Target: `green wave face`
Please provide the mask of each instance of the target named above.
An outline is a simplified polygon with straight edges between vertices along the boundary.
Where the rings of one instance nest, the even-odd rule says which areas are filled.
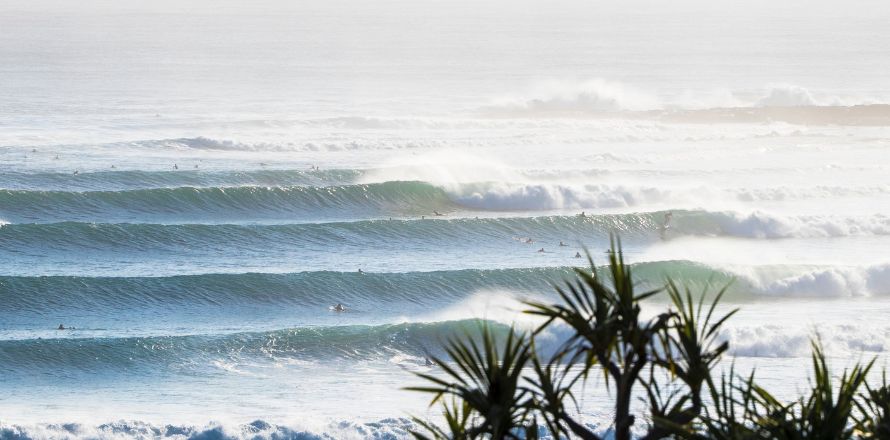
[[[306,220],[341,217],[350,219],[370,216],[428,214],[435,210],[446,210],[453,206],[443,189],[417,182],[388,182],[375,184],[316,187],[295,186],[289,187],[189,187],[145,189],[121,191],[97,191],[79,192],[0,190],[0,218],[10,223],[38,223],[68,221],[125,222],[207,221],[216,222],[248,218],[255,219]]]

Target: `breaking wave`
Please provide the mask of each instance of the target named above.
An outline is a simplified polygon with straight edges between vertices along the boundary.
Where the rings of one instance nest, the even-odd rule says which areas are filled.
[[[180,310],[184,307],[197,308],[235,308],[229,313],[241,313],[239,306],[262,305],[294,306],[294,316],[311,316],[337,302],[343,302],[365,311],[398,313],[403,306],[440,307],[468,297],[478,291],[500,291],[553,296],[553,285],[573,276],[574,267],[550,267],[546,268],[478,269],[401,273],[307,272],[283,274],[261,273],[182,275],[166,277],[148,277],[0,276],[0,300],[4,305],[3,315],[9,314],[10,319],[22,313],[50,314],[71,311],[107,312],[116,311],[151,313],[156,310]],[[668,277],[698,290],[710,286],[722,287],[729,284],[729,296],[737,298],[768,297],[839,297],[890,294],[890,264],[856,267],[770,265],[747,267],[714,267],[690,261],[660,261],[633,264],[634,273],[644,287],[662,287]]]
[[[320,245],[326,247],[359,248],[370,242],[401,247],[420,246],[446,248],[452,245],[529,236],[543,242],[601,240],[616,232],[627,240],[658,241],[665,237],[674,238],[685,236],[719,236],[763,239],[808,238],[890,235],[890,217],[883,215],[855,217],[831,216],[780,216],[757,211],[751,213],[695,211],[673,211],[667,234],[661,231],[668,210],[644,213],[562,216],[478,218],[433,218],[426,220],[366,220],[349,222],[255,225],[223,224],[150,224],[122,223],[118,224],[73,222],[9,224],[0,226],[0,252],[50,255],[61,252],[163,251],[177,253],[201,253],[203,249],[227,249],[228,253],[260,255],[270,250]]]
[[[66,221],[70,220],[85,221],[137,222],[173,220],[189,220],[220,221],[240,219],[320,219],[338,217],[355,218],[424,213],[451,208],[453,204],[442,189],[418,182],[388,182],[376,184],[317,187],[298,186],[282,187],[258,187],[254,186],[197,188],[193,187],[163,188],[117,191],[99,191],[79,192],[0,190],[0,214],[14,223]]]

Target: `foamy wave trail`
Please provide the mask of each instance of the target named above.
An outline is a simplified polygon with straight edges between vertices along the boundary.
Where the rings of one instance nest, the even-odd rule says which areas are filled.
[[[850,217],[840,216],[785,216],[756,211],[749,213],[732,212],[681,211],[675,212],[671,223],[672,233],[687,235],[708,235],[750,238],[813,238],[880,235],[890,235],[890,217],[881,214],[869,216]]]
[[[418,182],[386,182],[388,183],[321,187],[225,187],[198,188],[192,187],[162,188],[122,191],[99,191],[79,192],[0,190],[0,217],[13,223],[77,221],[116,222],[137,222],[206,221],[213,222],[255,220],[311,220],[339,218],[349,219],[387,216],[428,214],[435,210],[453,209],[453,204],[442,189]]]
[[[410,431],[420,429],[415,423],[408,419],[399,416],[371,422],[359,422],[344,420],[321,424],[312,422],[312,427],[296,425],[277,424],[258,419],[246,424],[225,424],[213,423],[205,425],[161,425],[138,421],[121,421],[96,425],[72,423],[5,424],[0,421],[0,439],[31,440],[61,439],[80,440],[113,439],[200,440],[204,439],[227,440],[252,440],[265,439],[288,440],[354,440],[371,438],[376,439],[412,439]]]
[[[794,358],[804,358],[811,353],[813,338],[818,335],[827,336],[820,339],[827,354],[835,356],[858,356],[884,353],[890,350],[890,327],[869,325],[820,325],[815,329],[811,326],[795,326],[776,323],[759,326],[747,326],[737,327],[729,325],[721,331],[719,338],[730,342],[730,355],[745,357]]]
[[[252,186],[268,187],[311,186],[319,187],[350,184],[359,179],[364,173],[360,170],[316,170],[261,169],[241,171],[206,171],[200,170],[162,171],[150,171],[134,170],[81,172],[76,175],[66,172],[35,172],[31,173],[13,172],[4,172],[0,177],[0,188],[11,190],[55,191],[118,191],[159,188],[192,187],[196,188]]]
[[[755,188],[672,187],[600,184],[520,183],[485,182],[444,185],[449,196],[459,205],[468,209],[514,212],[523,211],[539,211],[569,209],[644,209],[648,207],[706,206],[726,200],[745,203],[771,201],[822,199],[855,196],[877,196],[890,194],[890,185],[879,185],[862,187],[854,186],[773,187]]]

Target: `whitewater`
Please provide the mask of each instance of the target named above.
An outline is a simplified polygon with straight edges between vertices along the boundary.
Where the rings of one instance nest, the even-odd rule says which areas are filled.
[[[819,335],[836,367],[876,356],[880,368],[890,357],[890,77],[890,8],[878,2],[671,2],[501,2],[203,1],[178,2],[14,0],[0,3],[0,438],[47,439],[199,438],[408,439],[412,416],[437,418],[426,397],[402,388],[420,383],[414,372],[436,373],[425,357],[442,354],[440,342],[489,321],[500,334],[537,323],[521,313],[523,300],[555,300],[553,287],[586,263],[585,252],[601,265],[612,234],[617,234],[643,288],[657,288],[671,278],[697,292],[728,288],[722,309],[741,308],[722,333],[737,371],[756,369],[762,382],[783,397],[805,387],[810,338]],[[599,430],[608,429],[608,391],[593,382],[578,417]],[[567,336],[556,328],[538,340],[544,353]],[[644,310],[650,314],[667,306],[665,297],[654,297]]]

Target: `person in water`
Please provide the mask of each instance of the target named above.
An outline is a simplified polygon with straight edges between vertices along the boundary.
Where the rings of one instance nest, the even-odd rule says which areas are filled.
[[[543,247],[536,252],[540,253],[544,253],[545,251]]]
[[[60,323],[57,329],[58,330],[64,330],[66,329],[63,324]]]
[[[527,238],[525,241],[526,244],[530,244],[534,242],[533,241],[531,238]]]
[[[363,274],[364,273],[362,269],[360,268],[359,267],[358,272],[359,274]]]
[[[581,252],[576,252],[576,256],[575,254],[574,258],[580,258],[582,257],[580,253]]]
[[[174,164],[173,167],[174,170],[178,170],[178,165],[176,164]]]
[[[346,310],[346,308],[340,303],[338,303],[338,304],[334,306],[333,310],[337,312],[342,312]]]
[[[668,229],[669,229],[671,225],[670,225],[672,218],[672,212],[669,212],[664,215],[664,218],[663,223],[659,229],[660,235],[663,240],[666,238],[666,233]]]
[[[582,211],[579,215],[579,217],[583,217],[582,218],[586,217],[586,215],[584,211]]]
[[[565,247],[569,245],[564,244],[563,240],[562,242],[561,240],[559,244],[560,247]]]

